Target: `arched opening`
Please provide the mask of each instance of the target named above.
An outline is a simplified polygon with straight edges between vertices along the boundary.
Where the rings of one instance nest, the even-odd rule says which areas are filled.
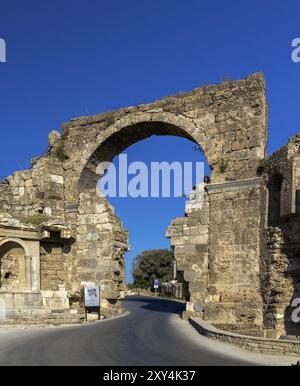
[[[142,122],[124,127],[114,133],[106,139],[97,147],[95,149],[89,158],[81,173],[78,188],[80,193],[86,189],[95,187],[95,182],[98,183],[99,176],[95,175],[97,166],[102,162],[111,162],[115,157],[134,144],[150,137],[155,136],[173,136],[185,138],[200,146],[192,136],[185,130],[173,124],[156,121],[148,121],[146,122]]]
[[[276,227],[280,225],[281,211],[281,197],[283,178],[280,173],[276,172],[270,176],[268,183],[268,226],[272,227]]]
[[[24,248],[19,243],[12,241],[8,241],[0,246],[0,290],[8,291],[17,290],[23,290],[27,288],[26,275],[27,270],[26,265],[26,256]]]
[[[108,197],[108,201],[116,210],[116,214],[122,221],[126,229],[129,229],[129,242],[131,246],[131,250],[126,255],[126,263],[127,283],[131,278],[132,259],[145,250],[170,249],[170,241],[166,236],[166,232],[172,221],[176,218],[184,217],[187,210],[187,205],[189,201],[189,196],[194,186],[198,183],[203,183],[203,177],[210,175],[209,167],[203,154],[196,148],[194,143],[187,139],[173,136],[168,136],[162,137],[156,136],[138,142],[126,149],[125,153],[127,157],[128,167],[136,162],[141,162],[147,166],[148,174],[148,196],[143,198],[142,194],[146,191],[140,189],[141,196],[137,197],[130,196],[130,192],[128,197]],[[171,172],[170,177],[166,182],[170,184],[170,197],[162,197],[164,188],[164,183],[161,172],[160,179],[159,196],[155,197],[151,196],[151,189],[156,182],[151,180],[151,167],[154,163],[158,163],[162,164],[163,162],[171,165],[176,162],[184,169],[184,165],[193,165],[193,173],[190,186],[187,192],[184,192],[184,185],[176,186],[176,170]],[[204,164],[204,174],[201,180],[197,181],[197,177],[195,171],[197,162]],[[118,156],[114,158],[113,163],[116,167],[117,173],[119,170],[119,159]],[[180,279],[181,276],[173,275],[173,270],[171,279]],[[129,176],[128,182],[130,191],[131,177]]]
[[[130,271],[133,258],[144,249],[158,249],[171,246],[166,237],[166,231],[174,217],[185,217],[185,207],[188,197],[184,196],[165,199],[147,200],[148,205],[142,204],[143,196],[136,199],[130,197],[107,199],[96,194],[95,189],[100,177],[97,173],[97,167],[100,162],[111,162],[126,149],[130,162],[138,161],[145,162],[148,166],[151,161],[171,163],[175,161],[188,162],[206,162],[205,175],[210,176],[210,169],[205,157],[198,144],[187,131],[170,123],[151,121],[153,122],[143,122],[125,127],[113,134],[100,144],[89,158],[80,176],[79,185],[79,209],[77,235],[78,271],[81,284],[88,280],[102,283],[103,307],[109,310],[118,298],[118,294],[125,289],[124,254],[129,252],[129,240],[132,248],[127,259],[127,281],[130,281]],[[174,279],[183,278],[185,289],[185,299],[190,300],[186,290],[187,283],[184,278],[181,265],[178,269],[179,273]],[[190,159],[184,159],[184,153],[183,148],[188,149],[191,155]],[[128,239],[128,234],[119,218],[125,219],[125,224],[132,236]],[[160,221],[162,213],[168,213],[169,217],[165,216],[165,222]],[[180,139],[181,143],[175,143],[174,138]],[[130,224],[126,221],[129,217],[133,219]],[[155,239],[160,231],[159,240]],[[132,226],[132,221],[136,222],[136,226]],[[203,184],[203,177],[201,181],[194,181]],[[135,149],[138,157],[134,157]],[[145,154],[146,147],[149,154]],[[162,145],[159,150],[160,141]],[[155,136],[165,136],[159,138]],[[168,205],[171,201],[172,205]]]

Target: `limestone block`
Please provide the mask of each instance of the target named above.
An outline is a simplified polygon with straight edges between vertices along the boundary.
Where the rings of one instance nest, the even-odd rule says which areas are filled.
[[[49,177],[50,181],[55,183],[58,184],[62,184],[64,183],[64,179],[63,176],[59,175],[50,174]]]

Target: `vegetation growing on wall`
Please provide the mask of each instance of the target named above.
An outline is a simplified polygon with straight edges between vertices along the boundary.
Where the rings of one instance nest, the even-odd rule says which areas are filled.
[[[26,224],[36,225],[39,225],[45,222],[49,221],[49,216],[45,214],[41,213],[36,213],[36,214],[28,216],[21,216],[17,218],[23,223]]]

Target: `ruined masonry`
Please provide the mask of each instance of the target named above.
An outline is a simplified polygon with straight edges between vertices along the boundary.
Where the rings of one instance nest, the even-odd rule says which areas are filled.
[[[114,209],[105,199],[95,194],[96,185],[100,177],[95,171],[100,161],[110,161],[129,146],[152,135],[172,135],[184,137],[201,147],[211,168],[211,182],[205,185],[204,206],[200,210],[190,205],[184,216],[173,221],[166,233],[174,248],[177,277],[184,285],[187,299],[185,317],[198,316],[218,327],[258,336],[277,337],[283,334],[296,334],[300,327],[291,322],[291,301],[300,295],[300,151],[300,136],[292,137],[288,144],[270,156],[266,158],[267,130],[268,118],[264,78],[262,74],[255,74],[241,80],[208,86],[152,103],[88,117],[80,117],[62,125],[61,134],[55,131],[50,134],[47,154],[32,160],[32,169],[15,173],[0,184],[0,259],[1,263],[0,296],[0,319],[2,323],[46,321],[78,321],[82,312],[81,297],[82,286],[89,283],[99,284],[101,288],[101,304],[103,316],[108,317],[121,314],[125,287],[124,278],[124,254],[129,248],[127,232],[115,214]]]

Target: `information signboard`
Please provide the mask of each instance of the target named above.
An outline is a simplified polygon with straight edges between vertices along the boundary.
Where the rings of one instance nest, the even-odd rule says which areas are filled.
[[[100,291],[99,286],[87,286],[85,287],[84,288],[84,299],[85,307],[100,307]]]

